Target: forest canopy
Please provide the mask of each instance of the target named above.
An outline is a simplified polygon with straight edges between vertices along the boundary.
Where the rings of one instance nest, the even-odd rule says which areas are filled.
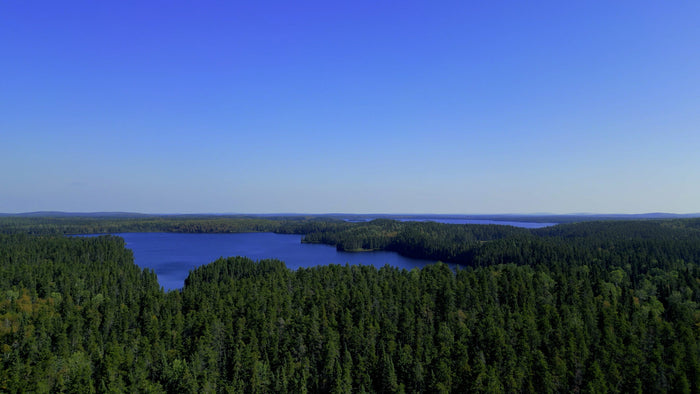
[[[364,392],[700,392],[700,221],[696,219],[645,221],[612,221],[566,224],[534,230],[488,225],[457,225],[379,220],[363,223],[302,217],[269,219],[153,218],[126,219],[64,218],[0,218],[0,391],[73,392]],[[123,240],[117,236],[65,237],[71,233],[114,233],[133,231],[225,232],[264,231],[304,234],[304,242],[323,242],[345,250],[392,250],[406,255],[459,263],[463,268],[453,270],[440,263],[409,271],[388,267],[328,265],[291,271],[278,260],[253,261],[244,257],[223,258],[191,271],[182,291],[163,292],[153,271],[137,267]]]

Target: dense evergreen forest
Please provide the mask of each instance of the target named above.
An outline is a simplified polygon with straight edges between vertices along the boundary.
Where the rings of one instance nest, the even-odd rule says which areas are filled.
[[[564,392],[700,392],[700,219],[574,223],[533,230],[505,226],[455,225],[377,220],[361,224],[302,217],[287,219],[148,218],[138,219],[53,218],[0,218],[0,392]],[[221,259],[191,271],[182,291],[163,292],[153,271],[137,268],[121,237],[67,237],[62,234],[130,231],[230,232],[265,231],[305,234],[304,242],[324,242],[345,250],[392,250],[407,255],[460,263],[464,267],[455,271],[440,263],[418,270],[331,265],[291,271],[279,260],[252,261],[242,256]]]
[[[107,216],[103,217],[0,217],[0,233],[13,233],[22,232],[30,234],[101,234],[131,232],[167,232],[190,233],[229,233],[252,232],[270,232],[294,234],[303,234],[311,232],[328,231],[336,231],[351,225],[343,220],[301,216],[287,217],[268,217],[264,218],[256,216],[247,217],[207,216],[185,215],[187,216],[155,216],[140,218]]]

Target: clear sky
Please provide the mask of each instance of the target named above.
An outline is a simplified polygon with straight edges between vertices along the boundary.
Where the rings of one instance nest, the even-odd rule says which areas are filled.
[[[696,1],[255,1],[4,1],[0,3],[0,212],[13,213],[42,210],[165,213],[536,213],[591,213],[700,212],[700,2]]]

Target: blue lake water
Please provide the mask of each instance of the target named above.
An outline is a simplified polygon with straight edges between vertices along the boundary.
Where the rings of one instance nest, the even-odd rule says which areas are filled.
[[[268,258],[275,258],[285,262],[286,266],[291,269],[331,264],[360,264],[381,267],[385,265],[408,269],[425,266],[435,261],[406,258],[396,253],[383,251],[354,253],[340,252],[333,246],[318,244],[301,244],[301,235],[292,235],[269,233],[196,234],[188,233],[118,233],[126,242],[126,246],[133,251],[135,263],[140,267],[153,269],[157,275],[160,285],[168,290],[181,288],[190,270],[213,261],[220,257],[243,256],[256,260]]]
[[[153,269],[157,275],[160,285],[169,290],[182,288],[189,271],[197,267],[211,262],[221,257],[244,256],[255,260],[274,258],[285,262],[286,266],[291,269],[303,268],[331,264],[359,264],[380,267],[388,265],[409,270],[422,267],[436,261],[407,258],[393,252],[382,251],[354,253],[337,251],[334,246],[319,244],[301,244],[301,235],[293,235],[269,233],[213,233],[203,234],[181,233],[152,233],[118,233],[126,242],[126,246],[133,251],[135,263],[140,267]],[[543,227],[551,224],[545,223],[507,222],[503,221],[441,218],[437,219],[421,219],[412,220],[430,220],[456,224],[470,223],[511,225],[529,228]]]

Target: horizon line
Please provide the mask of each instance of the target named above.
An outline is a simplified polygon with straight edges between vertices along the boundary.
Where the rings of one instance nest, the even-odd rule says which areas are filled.
[[[602,213],[590,212],[555,213],[547,212],[525,213],[409,213],[406,212],[400,213],[375,212],[371,213],[336,212],[321,213],[303,212],[272,212],[268,213],[256,212],[179,212],[161,213],[126,211],[92,211],[88,212],[72,211],[50,210],[40,211],[12,212],[0,212],[0,216],[27,216],[31,215],[35,216],[44,215],[48,216],[55,215],[71,215],[75,216],[82,215],[129,215],[152,216],[242,216],[340,216],[346,215],[355,216],[478,216],[482,217],[495,216],[639,216],[643,215],[692,216],[700,216],[700,212],[678,213],[658,211],[652,212],[628,213],[618,213],[606,212]]]

